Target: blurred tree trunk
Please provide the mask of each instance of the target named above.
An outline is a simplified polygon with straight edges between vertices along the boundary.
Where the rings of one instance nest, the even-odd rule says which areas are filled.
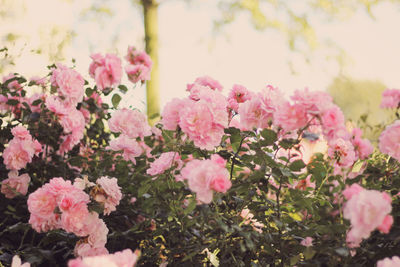
[[[152,125],[159,120],[160,116],[160,107],[159,84],[159,73],[158,50],[158,3],[154,0],[140,0],[143,7],[145,34],[146,51],[149,55],[153,61],[153,65],[151,73],[151,78],[146,84],[147,115],[150,124]]]

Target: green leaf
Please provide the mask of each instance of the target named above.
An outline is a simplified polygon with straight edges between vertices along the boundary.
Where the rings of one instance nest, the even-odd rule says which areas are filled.
[[[263,145],[268,146],[272,145],[277,140],[277,136],[276,132],[270,129],[264,129],[261,133],[261,135],[264,139],[262,143]]]
[[[187,207],[184,211],[184,215],[187,215],[191,213],[196,207],[197,202],[193,197],[190,201],[189,205]]]
[[[117,108],[122,98],[117,94],[114,94],[111,100],[114,108]]]
[[[42,100],[40,99],[38,99],[32,102],[32,106],[36,106],[40,104],[41,102],[42,104]]]
[[[128,88],[124,85],[119,85],[118,87],[120,91],[124,94],[128,91]]]
[[[88,97],[89,97],[93,94],[94,90],[90,88],[86,88],[85,92]]]
[[[305,167],[306,167],[305,162],[304,164],[303,160],[299,159],[294,161],[289,165],[289,169],[296,172],[299,171]]]
[[[19,101],[15,99],[9,99],[6,104],[8,105],[15,106],[19,103]]]

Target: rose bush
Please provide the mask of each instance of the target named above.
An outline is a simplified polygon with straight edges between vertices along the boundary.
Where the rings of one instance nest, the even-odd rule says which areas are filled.
[[[0,199],[0,262],[6,266],[172,266],[374,266],[390,266],[398,261],[400,233],[399,220],[400,158],[398,121],[387,127],[381,135],[378,152],[367,139],[363,139],[361,129],[347,125],[343,114],[327,93],[298,90],[288,99],[278,88],[268,86],[259,92],[253,92],[241,85],[236,85],[224,96],[222,84],[208,76],[200,77],[187,86],[188,97],[171,100],[164,108],[161,121],[151,128],[144,113],[134,108],[118,108],[121,96],[129,90],[128,86],[120,84],[123,75],[122,60],[116,55],[93,54],[88,74],[93,80],[87,80],[75,70],[59,63],[51,67],[47,77],[28,80],[16,73],[6,76],[0,86],[0,172],[2,180]],[[132,83],[143,83],[148,79],[152,63],[148,55],[129,46],[127,55],[126,76]],[[399,108],[398,90],[384,92],[382,107]],[[324,148],[319,151],[312,148],[318,145]]]

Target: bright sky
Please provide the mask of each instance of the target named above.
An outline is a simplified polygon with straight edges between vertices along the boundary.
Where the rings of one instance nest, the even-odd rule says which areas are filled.
[[[174,97],[182,97],[185,93],[186,84],[193,82],[197,76],[208,75],[216,79],[228,90],[236,83],[241,84],[252,90],[259,90],[267,84],[278,86],[289,95],[296,89],[308,87],[312,90],[325,90],[332,80],[339,72],[339,65],[333,60],[326,60],[327,56],[332,55],[332,51],[326,48],[317,50],[310,64],[305,63],[304,58],[289,51],[284,37],[281,33],[271,30],[259,32],[253,29],[247,16],[241,16],[218,37],[212,38],[212,20],[219,14],[213,0],[201,0],[188,5],[181,1],[171,1],[161,5],[159,11],[161,100],[163,105]],[[98,21],[79,19],[79,11],[90,4],[90,0],[82,0],[69,3],[52,0],[10,0],[16,6],[27,3],[26,13],[19,11],[20,19],[0,25],[0,34],[11,31],[30,36],[27,47],[39,44],[46,33],[35,34],[41,26],[57,23],[66,28],[72,28],[77,34],[67,52],[67,59],[74,57],[77,61],[77,69],[87,76],[87,70],[90,63],[89,55],[94,52],[115,52],[124,57],[128,45],[134,45],[140,48],[144,48],[142,18],[139,10],[134,8],[129,0],[107,1],[116,12],[115,16]],[[380,80],[390,88],[400,88],[400,36],[399,32],[400,18],[400,10],[389,4],[382,4],[374,9],[375,22],[362,10],[346,22],[319,22],[316,27],[317,35],[324,39],[329,38],[333,40],[346,52],[350,60],[342,72],[358,79]],[[27,76],[42,74],[47,63],[43,57],[33,55],[26,48],[12,71],[18,71]],[[144,110],[145,88],[135,88],[123,101],[124,105],[132,105]],[[289,61],[293,62],[294,75],[289,68]],[[20,44],[12,49],[18,51],[24,46]],[[70,65],[71,60],[65,62]]]

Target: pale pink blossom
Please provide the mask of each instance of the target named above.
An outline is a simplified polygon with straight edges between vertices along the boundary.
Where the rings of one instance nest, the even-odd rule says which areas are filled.
[[[162,118],[161,123],[163,124],[163,128],[167,130],[171,130],[175,131],[177,127],[180,122],[180,113],[184,108],[186,105],[190,105],[193,101],[186,99],[182,99],[174,98],[166,104],[162,112],[161,116]]]
[[[11,132],[15,138],[17,138],[21,140],[31,140],[32,138],[32,137],[29,132],[24,126],[20,125],[16,126],[17,127],[12,128]]]
[[[353,164],[356,160],[356,155],[354,151],[354,148],[351,142],[340,138],[341,139],[336,139],[332,141],[329,143],[328,152],[328,156],[332,159],[334,160],[335,169],[348,168],[353,165]]]
[[[282,105],[286,102],[282,92],[276,87],[271,86],[273,85],[268,85],[264,88],[263,88],[261,92],[256,95],[253,95],[252,98],[257,97],[261,99],[261,107],[264,112],[268,114],[272,120],[273,115],[280,107]]]
[[[314,91],[310,92],[307,87],[306,89],[302,90],[296,90],[291,98],[294,102],[300,104],[306,109],[307,113],[313,115],[317,115],[322,114],[325,110],[330,108],[333,105],[332,98],[328,93],[320,91]]]
[[[147,121],[147,116],[137,110],[132,110],[124,108],[116,111],[113,113],[111,119],[108,120],[109,127],[112,132],[120,132],[125,135],[131,138],[143,137],[151,135],[151,128]]]
[[[136,159],[134,158],[138,157],[143,154],[144,150],[136,140],[129,137],[123,134],[117,138],[110,141],[110,145],[106,148],[115,151],[123,151],[123,156],[124,160],[128,161],[132,161],[135,165],[136,163]]]
[[[108,250],[103,246],[104,247],[92,247],[90,244],[86,243],[82,243],[78,242],[75,247],[74,250],[74,252],[75,256],[80,257],[91,257],[96,256],[105,255],[109,254]],[[68,266],[83,266],[81,265],[70,265],[73,260],[71,260]]]
[[[78,110],[74,108],[71,108],[67,114],[60,116],[60,123],[63,128],[65,134],[70,134],[70,133],[78,135],[83,137],[83,133],[85,126],[85,119],[82,113]]]
[[[65,101],[69,103],[74,106],[75,105],[83,100],[84,92],[84,80],[82,76],[76,71],[65,66],[61,64],[57,64],[57,68],[53,70],[52,75],[50,79],[52,86],[57,87],[59,95],[65,98]]]
[[[48,218],[52,217],[54,213],[53,212],[57,205],[56,198],[54,194],[50,191],[48,187],[44,186],[44,187],[39,188],[34,192],[29,195],[27,203],[28,205],[28,210],[30,211],[31,215],[33,214],[42,218]]]
[[[72,232],[78,236],[85,236],[88,234],[85,225],[86,218],[88,217],[89,213],[87,206],[85,203],[81,202],[81,203],[76,204],[68,208],[68,210],[62,212],[61,219],[61,224],[62,228],[68,232]]]
[[[288,132],[296,130],[306,126],[307,122],[307,115],[306,110],[303,105],[299,104],[290,104],[289,102],[285,102],[277,109],[273,116],[274,124],[280,126],[283,130]]]
[[[29,267],[31,266],[29,262],[23,263],[22,265],[22,262],[19,256],[17,255],[15,255],[12,259],[11,267]]]
[[[146,52],[137,50],[134,46],[129,46],[127,50],[127,54],[125,58],[130,64],[135,65],[143,65],[149,68],[151,68],[153,63],[150,57]]]
[[[182,167],[183,163],[178,152],[165,152],[160,155],[160,157],[150,164],[150,168],[145,172],[148,174],[154,176],[154,175],[158,175],[164,172],[172,167],[177,166],[178,168]]]
[[[229,104],[228,107],[235,111],[236,112],[238,112],[239,104],[251,99],[251,95],[250,91],[247,90],[247,88],[241,85],[235,84],[231,90],[227,99]]]
[[[34,230],[40,233],[41,232],[48,232],[48,231],[60,228],[60,218],[59,214],[52,213],[49,217],[44,218],[32,213],[31,213],[29,221],[29,223]]]
[[[400,257],[396,256],[394,256],[391,258],[388,257],[378,261],[377,263],[377,267],[399,267],[400,265]]]
[[[95,185],[95,183],[89,181],[87,175],[84,175],[83,178],[75,178],[74,181],[73,186],[81,190],[83,190],[87,188],[89,188]]]
[[[393,224],[394,220],[392,216],[391,215],[387,215],[384,219],[382,223],[378,228],[379,231],[385,234],[388,234],[390,231],[391,227]]]
[[[368,158],[369,155],[373,153],[374,148],[370,141],[367,139],[362,139],[362,133],[361,129],[358,128],[354,128],[352,134],[353,138],[351,140],[358,158],[363,160],[364,159]]]
[[[91,212],[85,221],[85,225],[83,229],[85,232],[89,234],[87,241],[90,246],[94,248],[104,247],[107,242],[107,236],[109,231],[106,225],[102,219],[100,219],[98,213],[94,212]]]
[[[240,116],[240,123],[242,128],[247,130],[251,130],[254,128],[268,128],[269,124],[272,119],[272,114],[263,109],[263,102],[259,97],[255,97],[239,105],[238,112]]]
[[[12,170],[19,170],[26,167],[27,163],[31,163],[33,157],[37,151],[38,147],[37,143],[30,140],[22,140],[15,138],[10,141],[8,145],[3,152],[4,163],[7,169]]]
[[[381,152],[387,154],[396,159],[400,162],[400,120],[397,120],[396,122],[386,127],[386,128],[381,134],[379,138],[379,148]]]
[[[213,191],[225,193],[231,186],[231,182],[229,178],[229,173],[227,169],[219,164],[219,160],[213,159],[215,160],[193,160],[186,164],[186,165],[181,171],[182,179],[188,180],[189,189],[196,193],[196,198],[200,201],[207,204],[211,202],[213,195]]]
[[[396,89],[386,89],[382,94],[382,98],[380,106],[382,108],[397,108],[399,107],[400,99],[400,90]]]
[[[104,214],[107,215],[116,210],[116,207],[119,203],[122,198],[121,188],[118,186],[117,179],[115,178],[111,178],[104,176],[98,179],[97,179],[96,183],[104,190],[105,196],[105,201],[103,202],[104,206]]]
[[[209,104],[209,109],[210,109],[213,115],[213,124],[216,126],[220,126],[225,128],[228,127],[228,114],[227,109],[228,103],[226,97],[219,92],[217,91],[207,90],[209,91],[201,91],[199,94],[199,100],[204,101]]]
[[[356,184],[353,184],[349,187],[348,185],[346,188],[342,193],[347,200],[350,200],[353,196],[359,194],[362,190],[363,192],[364,188],[360,186],[361,185],[354,183]]]
[[[368,238],[373,230],[381,228],[383,231],[388,232],[391,224],[390,222],[390,218],[387,218],[392,209],[391,202],[391,198],[385,192],[381,192],[374,190],[367,190],[363,189],[357,194],[353,194],[349,200],[345,203],[343,212],[344,218],[350,220],[351,224],[351,228],[348,233],[347,240],[350,247],[357,247],[362,240]]]
[[[129,80],[134,83],[143,82],[147,80],[150,80],[151,76],[150,77],[151,71],[151,69],[144,65],[140,64],[138,65],[129,65],[125,66],[125,71],[127,75]]]
[[[82,258],[70,260],[68,263],[68,267],[134,267],[140,255],[140,250],[133,252],[129,249],[124,250],[113,254],[102,255],[100,254],[96,256],[83,256]]]
[[[200,84],[198,85],[206,86],[213,90],[223,91],[222,90],[223,88],[221,84],[216,80],[208,76],[201,76],[203,77],[198,77],[193,84],[188,84],[187,87],[187,91],[189,91],[190,92],[192,88],[195,84]]]
[[[308,247],[312,246],[313,238],[311,237],[307,237],[301,241],[300,244],[306,247]]]
[[[322,126],[326,132],[327,131],[337,129],[338,127],[344,125],[345,120],[344,117],[343,113],[339,107],[335,105],[325,110],[323,113],[321,117],[322,122]]]
[[[67,102],[62,101],[59,97],[52,95],[54,96],[47,96],[45,102],[46,107],[51,111],[55,113],[55,114],[59,116],[63,115],[67,115],[73,107]]]
[[[241,211],[240,215],[244,220],[244,222],[243,223],[247,225],[250,224],[253,228],[253,229],[259,233],[262,233],[262,227],[263,229],[265,225],[264,224],[259,222],[255,219],[253,219],[254,215],[254,214],[251,213],[249,209],[246,208]]]
[[[112,88],[111,87],[120,83],[122,76],[122,70],[121,61],[116,55],[112,54],[108,54],[104,57],[99,54],[93,54],[91,57],[93,61],[89,67],[89,73],[91,77],[95,79],[97,87],[101,90],[108,88]]]
[[[17,171],[10,171],[8,174],[8,179],[3,180],[1,183],[1,193],[3,193],[4,194],[6,198],[13,198],[19,194],[26,195],[27,193],[30,180],[29,174],[24,174],[20,175],[19,176]]]

